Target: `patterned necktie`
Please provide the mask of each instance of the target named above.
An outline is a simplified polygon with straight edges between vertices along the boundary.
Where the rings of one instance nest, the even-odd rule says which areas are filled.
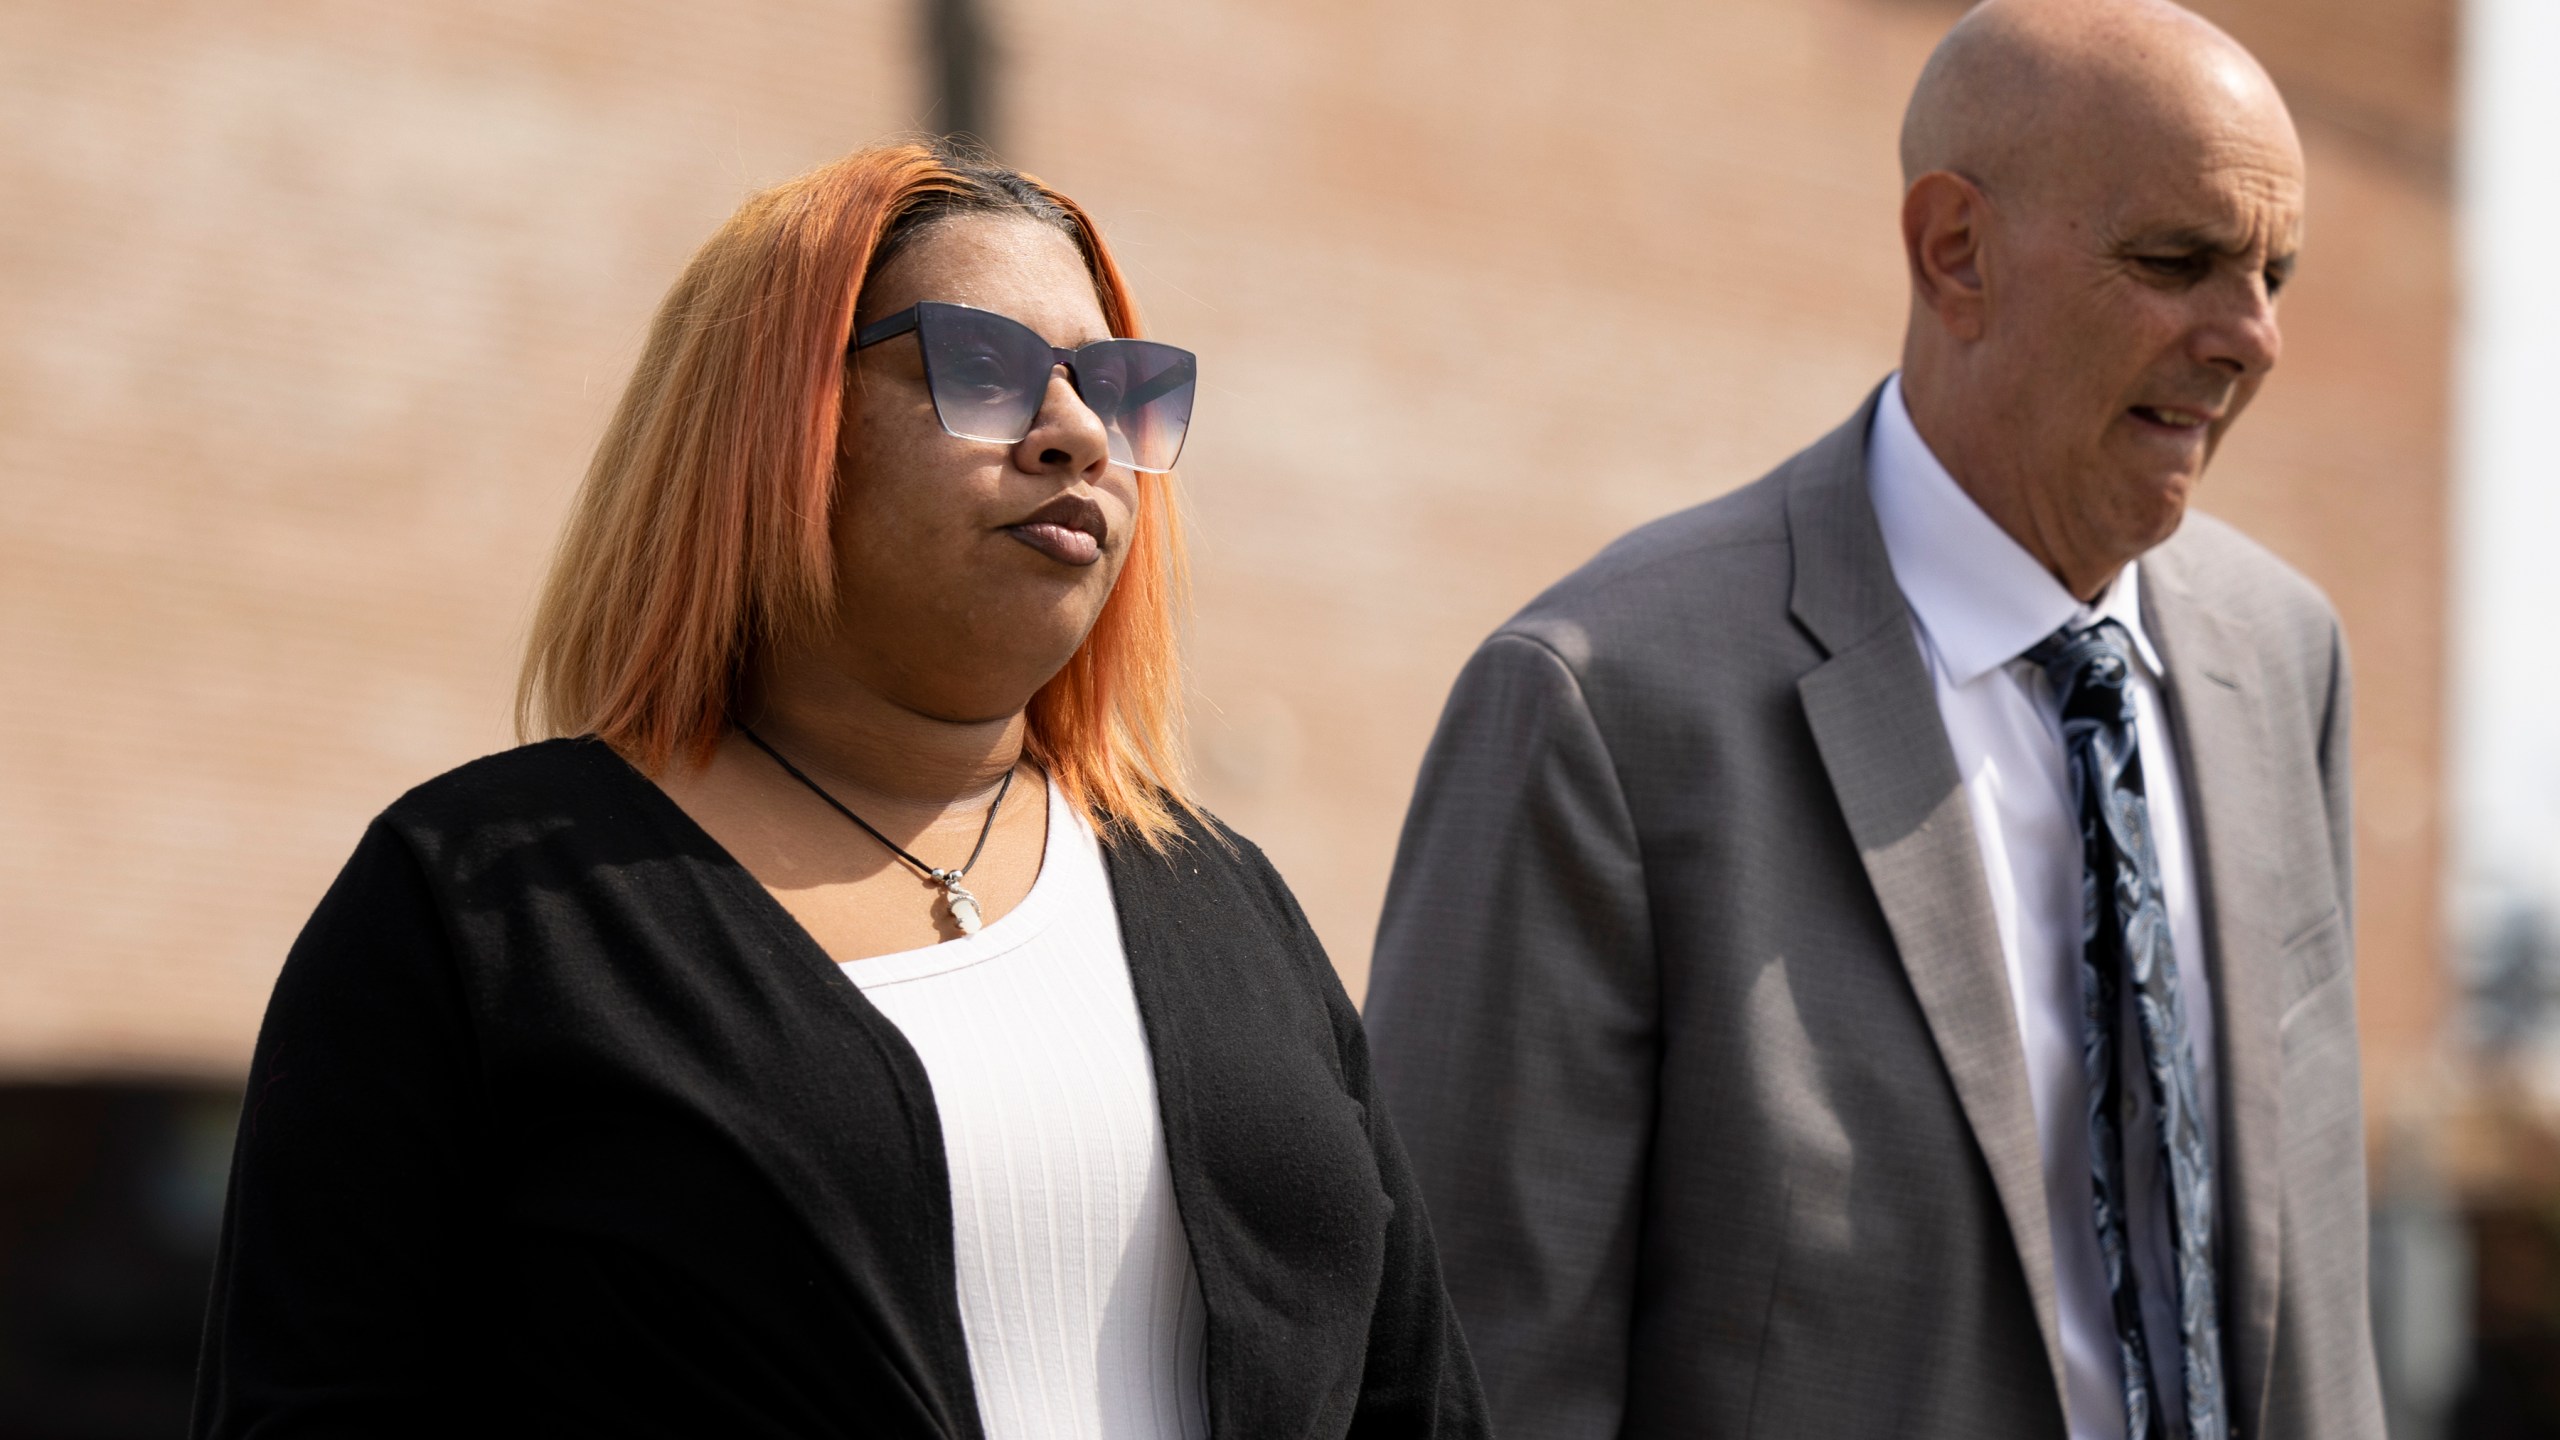
[[[2128,636],[2111,620],[2074,632],[2066,628],[2029,650],[2024,658],[2043,669],[2060,699],[2061,725],[2083,840],[2082,1016],[2095,1224],[2118,1337],[2129,1440],[2227,1440],[2213,1249],[2215,1184],[2198,1110],[2198,1087],[2139,759]],[[2158,1412],[2144,1331],[2140,1287],[2130,1252],[2117,1038],[2127,1000],[2133,1008],[2169,1198],[2184,1399],[2183,1424]]]

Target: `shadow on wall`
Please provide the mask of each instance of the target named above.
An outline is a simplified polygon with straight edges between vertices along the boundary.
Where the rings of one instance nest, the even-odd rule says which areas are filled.
[[[190,1083],[112,1083],[0,1086],[0,1440],[175,1440],[186,1433],[192,1381],[239,1105],[237,1090]]]

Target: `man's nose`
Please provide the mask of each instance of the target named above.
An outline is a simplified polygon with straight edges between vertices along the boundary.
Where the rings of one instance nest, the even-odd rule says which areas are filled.
[[[2274,367],[2282,352],[2282,339],[2274,298],[2263,278],[2253,276],[2216,287],[2210,302],[2215,308],[2198,331],[2199,360],[2242,380],[2259,378]]]

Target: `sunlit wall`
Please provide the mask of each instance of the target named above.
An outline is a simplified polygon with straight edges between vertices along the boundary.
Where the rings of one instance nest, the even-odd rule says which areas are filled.
[[[510,741],[504,717],[524,618],[546,549],[656,299],[690,249],[749,188],[929,118],[922,28],[906,3],[131,4],[17,0],[0,20],[0,1072],[238,1071],[282,951],[370,814],[411,783]],[[1844,418],[1893,363],[1904,308],[1892,143],[1903,95],[1952,8],[1907,0],[1405,4],[1025,0],[989,6],[991,120],[1002,150],[1093,205],[1129,261],[1156,332],[1204,353],[1207,384],[1184,477],[1198,522],[1197,755],[1206,797],[1275,855],[1357,993],[1402,807],[1446,685],[1478,637],[1625,527],[1739,485]],[[2204,503],[2259,535],[2332,591],[2356,649],[2366,1015],[2381,1085],[2438,1030],[2450,24],[2445,0],[2226,0],[2210,7],[2267,58],[2301,114],[2313,172],[2309,257],[2286,302],[2287,358],[2210,479]]]

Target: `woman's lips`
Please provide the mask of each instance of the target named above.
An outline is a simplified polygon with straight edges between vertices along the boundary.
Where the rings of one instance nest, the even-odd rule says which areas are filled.
[[[1049,521],[1032,521],[1005,527],[1005,532],[1027,546],[1063,564],[1079,567],[1094,564],[1101,557],[1101,546],[1095,537],[1080,529]]]
[[[1094,564],[1102,554],[1104,537],[1108,534],[1108,521],[1099,504],[1090,496],[1071,492],[1056,495],[1024,519],[1002,528],[1016,540],[1061,564],[1080,568]]]

